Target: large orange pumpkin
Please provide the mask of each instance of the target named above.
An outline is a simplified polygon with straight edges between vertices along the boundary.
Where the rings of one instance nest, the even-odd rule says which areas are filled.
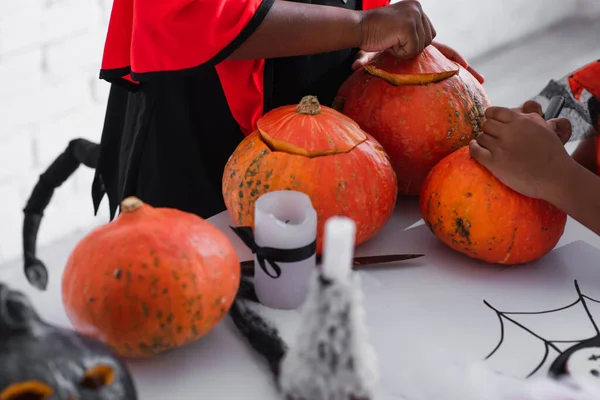
[[[236,295],[240,279],[240,263],[235,250],[225,235],[208,222],[197,216],[174,209],[150,207],[136,198],[128,198],[123,201],[119,218],[92,231],[78,243],[68,260],[62,282],[62,296],[67,315],[76,330],[105,342],[123,357],[149,357],[196,340],[214,328],[228,311]]]
[[[356,244],[362,243],[372,237],[391,217],[397,197],[397,180],[388,156],[379,143],[359,128],[354,121],[329,107],[321,106],[315,96],[305,96],[298,106],[283,106],[268,112],[258,122],[258,130],[244,139],[233,153],[225,167],[223,181],[223,193],[227,209],[236,224],[253,227],[255,201],[264,193],[279,190],[293,190],[305,193],[309,196],[317,213],[317,252],[321,254],[324,223],[329,217],[340,215],[351,218],[357,223]]]
[[[504,185],[485,168],[470,156],[470,149],[466,146],[446,157],[434,167],[425,180],[420,197],[420,208],[423,219],[431,231],[443,242],[450,247],[473,258],[479,259],[489,263],[510,264],[518,264],[530,262],[540,258],[553,249],[563,234],[567,218],[566,214],[546,201],[526,197]]]
[[[346,80],[339,90],[334,107],[354,120],[381,143],[390,157],[397,175],[400,195],[418,195],[423,181],[431,168],[445,156],[469,143],[479,129],[485,110],[490,104],[484,89],[470,73],[445,57],[434,46],[428,46],[422,54],[410,60],[399,60],[386,51],[364,68],[356,71]]]

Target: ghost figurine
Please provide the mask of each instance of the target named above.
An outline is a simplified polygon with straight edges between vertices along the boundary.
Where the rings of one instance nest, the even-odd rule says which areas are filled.
[[[285,400],[372,400],[374,387],[377,380],[377,362],[373,348],[367,342],[361,289],[358,275],[352,272],[352,264],[356,225],[353,220],[343,217],[331,217],[325,225],[323,266],[312,277],[309,294],[303,306],[301,321],[297,339],[287,352],[281,364],[280,387]]]
[[[565,365],[565,372],[572,381],[587,392],[600,396],[600,347],[581,347],[570,353]]]
[[[102,343],[69,330],[50,325],[41,320],[24,294],[11,290],[5,285],[0,283],[0,400],[137,400],[135,385],[124,364]]]

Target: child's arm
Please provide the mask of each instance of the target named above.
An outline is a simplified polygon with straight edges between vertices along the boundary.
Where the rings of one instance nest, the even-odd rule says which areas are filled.
[[[569,122],[565,119],[559,119],[546,123],[538,113],[524,114],[504,107],[490,107],[486,112],[483,133],[470,143],[471,155],[506,185],[523,194],[530,197],[543,199],[562,209],[572,217],[596,233],[600,235],[600,178],[576,162],[563,147],[569,137],[561,137],[559,130],[565,130],[560,127]]]
[[[389,6],[366,11],[355,11],[335,7],[307,4],[276,0],[264,20],[252,35],[231,54],[230,59],[245,59],[270,58],[320,53],[349,48],[360,48],[366,51],[381,51],[392,47],[400,58],[411,57],[419,53],[435,38],[435,30],[418,1],[406,0]]]
[[[388,6],[361,11],[278,0],[114,0],[104,51],[101,77],[110,81],[120,78],[137,81],[147,80],[159,74],[178,72],[188,73],[203,65],[216,65],[225,60],[250,60],[321,53],[351,48],[360,48],[366,51],[380,51],[391,49],[398,57],[406,58],[415,56],[431,43],[437,33],[417,0],[404,0]]]
[[[556,206],[560,208],[576,220],[600,236],[600,177],[596,175],[574,160],[565,160],[561,168],[562,173],[557,176],[553,190],[544,195],[545,199]]]
[[[572,156],[576,161],[590,171],[597,173],[597,150],[596,148],[598,139],[595,137],[588,137],[582,140],[573,153]],[[591,131],[595,129],[591,127]],[[590,132],[590,135],[594,133]]]

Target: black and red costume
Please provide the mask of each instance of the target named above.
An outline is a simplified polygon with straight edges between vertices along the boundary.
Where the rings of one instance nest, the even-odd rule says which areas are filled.
[[[357,48],[315,55],[241,61],[227,59],[261,24],[276,0],[115,0],[108,30],[100,77],[112,83],[102,137],[100,155],[93,188],[93,194],[96,210],[104,194],[108,195],[112,217],[123,197],[134,195],[154,206],[175,208],[194,213],[206,218],[225,210],[221,189],[222,173],[228,158],[245,135],[253,132],[257,120],[266,112],[276,107],[296,103],[305,95],[316,95],[323,104],[331,105],[337,89],[350,74]],[[390,0],[304,0],[300,2],[362,10],[388,5]]]

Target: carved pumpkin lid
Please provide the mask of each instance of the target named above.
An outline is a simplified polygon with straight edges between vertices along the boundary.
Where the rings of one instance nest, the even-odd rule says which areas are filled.
[[[394,86],[405,85],[415,85],[439,82],[459,73],[459,66],[455,63],[447,58],[436,48],[430,45],[419,55],[411,59],[405,60],[399,59],[387,51],[383,53],[365,67],[365,71],[370,74],[385,80]]]
[[[357,123],[343,114],[329,107],[321,106],[315,96],[305,96],[298,105],[285,106],[274,109],[264,115],[257,123],[260,136],[263,140],[272,150],[310,157],[315,157],[332,154],[344,153],[348,152],[367,139],[366,133],[362,131]]]

